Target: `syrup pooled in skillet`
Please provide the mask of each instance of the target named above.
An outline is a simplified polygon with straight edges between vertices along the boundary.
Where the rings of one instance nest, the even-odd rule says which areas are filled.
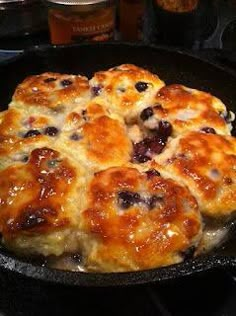
[[[91,80],[78,75],[47,73],[26,78],[16,89],[8,110],[0,113],[0,231],[2,235],[2,245],[18,256],[29,258],[45,258],[44,265],[59,269],[78,271],[116,272],[142,270],[171,265],[212,250],[227,238],[227,222],[233,219],[236,203],[236,139],[231,134],[234,116],[219,99],[207,93],[176,84],[165,86],[158,76],[134,65],[124,64],[105,71],[98,71]]]

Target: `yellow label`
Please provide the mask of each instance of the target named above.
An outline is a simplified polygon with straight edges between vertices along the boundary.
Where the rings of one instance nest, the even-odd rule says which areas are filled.
[[[115,26],[114,6],[110,7],[106,7],[92,12],[86,13],[72,13],[61,10],[56,10],[52,9],[49,13],[49,22],[51,37],[51,42],[54,44],[59,44],[70,43],[76,41],[84,40],[99,41],[103,41],[108,40],[113,37],[113,33]]]

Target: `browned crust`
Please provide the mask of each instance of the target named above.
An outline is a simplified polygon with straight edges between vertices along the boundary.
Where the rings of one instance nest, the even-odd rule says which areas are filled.
[[[97,261],[102,260],[110,262],[115,260],[120,261],[119,265],[126,264],[119,256],[127,257],[140,268],[149,268],[158,265],[164,265],[175,262],[175,256],[177,252],[188,248],[194,238],[199,234],[201,227],[201,221],[196,200],[192,197],[187,189],[176,184],[174,181],[160,177],[153,177],[153,179],[147,179],[147,175],[139,173],[136,169],[130,168],[111,168],[96,174],[89,187],[89,207],[84,213],[85,225],[89,233],[95,234],[97,240],[101,241],[97,255]],[[129,208],[122,211],[117,203],[118,199],[118,192],[125,191],[137,192],[150,197],[154,195],[162,197],[160,202],[151,210],[143,203],[139,203]]]
[[[210,94],[201,91],[193,90],[189,89],[181,85],[174,84],[167,86],[163,87],[157,94],[156,98],[156,102],[157,106],[153,108],[158,116],[168,119],[170,117],[172,117],[171,121],[173,126],[179,133],[184,131],[185,129],[189,129],[196,130],[202,127],[212,127],[223,131],[224,134],[227,129],[226,121],[220,116],[220,112],[214,107],[214,103],[221,102]],[[187,120],[182,119],[178,117],[178,113],[182,111],[188,112],[190,110],[196,111],[196,116]]]
[[[85,138],[87,154],[88,154],[88,158],[96,161],[103,164],[108,163],[121,164],[129,161],[132,148],[131,143],[126,134],[124,127],[116,120],[114,120],[106,116],[102,116],[84,125],[83,128],[82,134]]]
[[[9,167],[0,173],[0,185],[1,189],[0,196],[0,227],[6,239],[15,237],[19,234],[31,234],[33,233],[42,234],[70,224],[70,219],[67,215],[67,210],[63,210],[63,206],[72,186],[73,186],[76,176],[76,172],[73,167],[69,164],[68,160],[60,158],[59,153],[49,148],[42,148],[34,150],[31,154],[29,162],[25,164],[20,164]]]
[[[112,68],[107,71],[102,71],[95,73],[92,82],[96,82],[102,89],[100,96],[104,97],[105,101],[110,102],[110,106],[115,109],[119,111],[126,110],[126,111],[134,109],[138,110],[137,103],[138,101],[142,100],[144,96],[148,95],[151,90],[155,89],[156,93],[164,84],[159,78],[158,76],[153,74],[146,70],[131,64],[125,64],[117,67]],[[140,81],[148,84],[147,90],[139,93],[135,87],[135,84]]]
[[[197,196],[201,207],[201,211],[205,214],[213,216],[219,216],[228,214],[236,210],[236,185],[235,181],[236,177],[236,138],[196,132],[191,132],[184,136],[180,137],[176,151],[169,154],[167,150],[163,157],[160,157],[160,164],[169,172],[173,174],[175,178],[182,179],[183,183],[188,186],[194,195]]]
[[[13,96],[13,101],[22,103],[25,105],[33,105],[42,107],[54,108],[60,105],[64,105],[68,103],[73,102],[77,97],[86,93],[89,89],[88,79],[86,77],[55,73],[47,72],[49,73],[45,73],[28,77],[20,84],[18,86]],[[63,80],[68,80],[72,83],[64,86],[61,84]],[[57,80],[51,81],[46,81],[51,78]]]

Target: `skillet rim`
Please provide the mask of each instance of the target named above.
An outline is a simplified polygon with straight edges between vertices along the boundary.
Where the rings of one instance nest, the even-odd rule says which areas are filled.
[[[98,288],[99,287],[117,287],[142,285],[168,281],[174,281],[179,278],[206,272],[216,268],[229,269],[236,268],[236,257],[212,256],[199,257],[177,264],[148,270],[124,272],[98,273],[100,272],[78,272],[58,270],[43,266],[39,266],[26,262],[20,260],[11,256],[0,253],[0,271],[3,270],[36,280],[60,285]]]
[[[22,260],[10,254],[6,254],[2,253],[0,248],[0,271],[5,270],[37,280],[45,281],[53,283],[73,286],[92,287],[100,287],[129,286],[141,284],[148,284],[167,281],[194,274],[207,271],[216,268],[236,268],[236,256],[208,255],[198,257],[194,259],[188,260],[178,264],[148,270],[125,272],[100,273],[96,272],[78,272],[58,270],[43,266],[36,265]],[[40,53],[44,53],[48,51],[53,52],[60,50],[83,47],[105,46],[118,46],[154,49],[160,51],[165,51],[179,55],[184,55],[218,69],[226,73],[236,80],[236,73],[223,66],[210,61],[203,57],[198,56],[192,52],[186,50],[158,45],[142,43],[132,43],[115,41],[115,42],[86,43],[66,45],[40,45],[29,48],[18,55],[10,59],[0,63],[0,69],[19,61],[24,58],[36,57],[40,57]]]
[[[209,64],[214,67],[226,72],[230,75],[234,76],[236,80],[236,71],[235,71],[229,67],[220,64],[216,62],[214,62],[203,56],[199,56],[196,52],[186,48],[175,47],[171,47],[166,45],[159,45],[150,43],[140,42],[111,41],[107,42],[97,42],[95,43],[91,42],[68,44],[53,45],[49,44],[35,45],[28,48],[24,50],[19,50],[19,54],[8,59],[4,60],[0,62],[0,67],[9,65],[25,57],[42,52],[49,50],[59,50],[75,48],[79,47],[106,46],[122,46],[133,47],[150,48],[170,52],[176,53],[182,55],[186,55],[199,61]],[[209,50],[208,48],[204,50]],[[221,49],[218,50],[221,51]]]

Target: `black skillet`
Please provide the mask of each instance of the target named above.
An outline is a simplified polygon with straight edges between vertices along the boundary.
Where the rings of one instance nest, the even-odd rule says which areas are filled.
[[[221,98],[228,108],[236,112],[236,76],[222,68],[182,52],[158,47],[134,44],[108,43],[99,43],[97,44],[87,44],[62,47],[54,47],[48,46],[38,47],[26,52],[10,61],[0,64],[0,71],[1,84],[0,93],[0,107],[3,111],[9,102],[16,86],[27,76],[47,71],[67,73],[79,73],[90,77],[94,72],[124,63],[133,63],[148,69],[157,74],[167,83],[181,83],[194,88],[208,91]],[[91,287],[108,286],[133,285],[177,279],[177,278],[217,268],[231,270],[236,267],[236,238],[231,237],[224,246],[210,254],[186,261],[180,264],[167,267],[137,272],[117,273],[100,273],[66,272],[43,267],[36,263],[25,261],[16,257],[2,248],[0,250],[0,270],[29,277],[35,279],[68,285],[87,286]]]

